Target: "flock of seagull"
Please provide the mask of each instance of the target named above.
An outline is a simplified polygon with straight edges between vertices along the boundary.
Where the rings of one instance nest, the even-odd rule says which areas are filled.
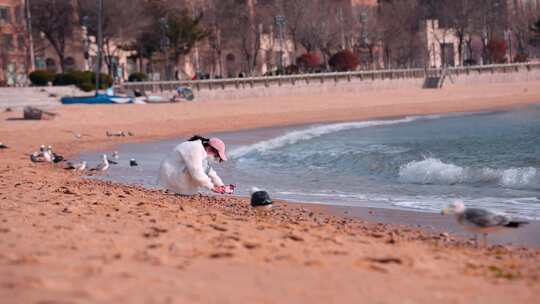
[[[52,163],[60,163],[66,161],[65,163],[64,169],[69,170],[82,172],[87,170],[94,172],[103,172],[109,169],[110,165],[114,165],[118,164],[119,155],[118,151],[114,151],[111,156],[111,158],[106,154],[102,154],[101,162],[94,167],[90,168],[89,169],[86,161],[82,161],[78,163],[67,161],[65,159],[61,154],[55,153],[50,145],[49,146],[41,145],[38,150],[30,155],[30,160],[35,163],[43,162]],[[131,158],[129,163],[131,167],[138,166],[138,164],[135,159]]]

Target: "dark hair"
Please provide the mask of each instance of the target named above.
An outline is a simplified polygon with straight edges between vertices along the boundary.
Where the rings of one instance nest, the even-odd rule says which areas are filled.
[[[195,135],[188,139],[188,141],[192,141],[201,140],[202,143],[204,147],[210,146],[209,145],[209,138],[207,138],[197,135]]]

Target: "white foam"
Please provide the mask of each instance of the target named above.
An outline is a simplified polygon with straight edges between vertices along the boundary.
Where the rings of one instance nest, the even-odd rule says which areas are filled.
[[[453,164],[445,163],[436,158],[427,158],[420,161],[412,161],[400,167],[399,174],[400,181],[408,183],[419,184],[436,184],[440,185],[469,184],[495,183],[503,187],[519,189],[540,189],[540,172],[536,168],[530,167],[502,169],[461,167]]]
[[[412,116],[394,120],[378,120],[358,122],[340,123],[317,126],[302,130],[293,131],[277,137],[250,145],[237,148],[229,153],[229,157],[233,159],[238,159],[250,153],[256,152],[259,153],[263,153],[267,151],[280,148],[289,145],[295,144],[299,142],[308,140],[328,134],[351,129],[359,129],[378,126],[393,125],[403,123],[408,123],[419,120],[432,120],[441,118],[441,115],[429,115],[427,116]]]

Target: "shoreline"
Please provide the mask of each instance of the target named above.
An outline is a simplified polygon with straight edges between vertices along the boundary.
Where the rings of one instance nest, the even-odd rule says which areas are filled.
[[[499,246],[478,248],[459,238],[442,238],[433,233],[376,223],[381,210],[376,210],[366,219],[353,217],[367,210],[338,210],[332,214],[291,203],[277,202],[278,208],[263,216],[256,214],[242,197],[178,197],[138,187],[84,179],[57,166],[30,163],[27,154],[44,142],[69,156],[93,149],[101,149],[123,143],[165,139],[184,134],[216,132],[262,127],[336,121],[365,120],[392,114],[410,115],[414,112],[425,114],[493,109],[537,103],[540,99],[540,82],[532,82],[435,91],[409,90],[337,96],[333,103],[320,96],[305,100],[306,96],[252,101],[227,101],[227,108],[217,107],[221,101],[145,107],[141,106],[62,107],[54,110],[61,114],[54,121],[33,121],[5,120],[20,113],[1,113],[0,138],[11,148],[0,152],[0,234],[0,295],[14,303],[33,303],[46,301],[155,303],[176,302],[231,302],[273,303],[288,299],[295,302],[348,302],[377,297],[383,303],[395,303],[405,299],[419,303],[466,303],[471,301],[496,303],[533,301],[540,290],[540,249]],[[108,138],[103,134],[110,130],[133,131],[134,137]],[[80,140],[74,138],[71,131],[83,134]]]

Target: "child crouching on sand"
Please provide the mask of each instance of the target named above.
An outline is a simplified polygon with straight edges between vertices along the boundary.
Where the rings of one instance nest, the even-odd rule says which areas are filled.
[[[225,186],[221,179],[209,163],[214,160],[218,162],[226,161],[225,146],[224,142],[218,138],[210,138],[210,139],[195,135],[187,141],[177,145],[174,149],[161,163],[159,177],[159,183],[168,190],[178,194],[187,195],[197,194],[200,188],[205,188],[219,194],[234,193],[234,185]]]

